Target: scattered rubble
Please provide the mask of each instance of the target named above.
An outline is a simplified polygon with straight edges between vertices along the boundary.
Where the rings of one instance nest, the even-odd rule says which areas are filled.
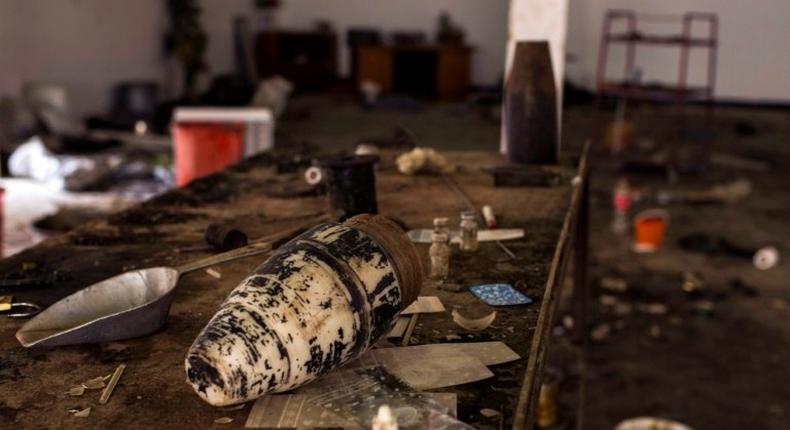
[[[627,281],[621,278],[609,277],[603,277],[599,282],[600,288],[610,291],[614,292],[623,293],[628,290],[628,285]]]
[[[607,323],[602,323],[595,326],[590,332],[590,339],[596,342],[601,342],[608,338],[611,334],[612,328],[611,324]]]
[[[469,331],[480,331],[484,330],[490,326],[496,318],[497,312],[495,311],[486,316],[475,319],[467,318],[460,314],[457,310],[453,310],[452,313],[453,321],[463,328]]]

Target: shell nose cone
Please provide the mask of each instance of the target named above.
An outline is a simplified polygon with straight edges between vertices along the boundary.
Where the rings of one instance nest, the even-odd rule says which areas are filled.
[[[228,386],[227,382],[220,371],[206,359],[198,353],[190,352],[186,360],[186,370],[187,380],[192,386],[196,393],[209,403],[216,406],[222,406],[227,404],[231,401],[226,394]]]

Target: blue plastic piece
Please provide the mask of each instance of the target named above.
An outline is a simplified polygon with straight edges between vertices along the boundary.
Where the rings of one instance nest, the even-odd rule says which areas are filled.
[[[470,287],[468,290],[486,304],[493,306],[500,306],[523,305],[532,303],[532,299],[517,290],[509,284],[488,284]]]

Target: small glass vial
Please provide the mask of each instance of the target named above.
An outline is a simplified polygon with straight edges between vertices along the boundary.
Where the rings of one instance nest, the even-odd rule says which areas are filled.
[[[467,211],[461,213],[460,234],[461,238],[460,249],[464,251],[472,252],[478,250],[478,240],[477,236],[478,230],[478,225],[475,212]]]
[[[432,243],[429,249],[429,254],[431,262],[430,274],[430,278],[440,280],[445,280],[449,274],[449,263],[451,251],[449,241],[449,236],[442,233],[432,233]]]
[[[445,217],[441,217],[439,218],[434,218],[433,223],[433,232],[436,233],[446,234],[449,239],[450,235],[448,224],[449,220]]]

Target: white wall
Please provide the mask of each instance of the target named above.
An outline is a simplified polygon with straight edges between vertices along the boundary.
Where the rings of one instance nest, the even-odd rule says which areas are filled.
[[[379,27],[385,35],[393,31],[404,30],[422,31],[432,40],[435,34],[438,16],[442,11],[450,11],[453,21],[465,29],[467,42],[476,48],[473,59],[472,82],[482,84],[495,84],[501,80],[503,71],[503,62],[507,37],[508,8],[509,0],[305,0],[286,0],[278,20],[282,26],[288,28],[311,28],[317,19],[326,19],[333,23],[340,37],[340,65],[342,74],[348,74],[348,51],[346,47],[345,34],[348,27]]]
[[[22,82],[33,80],[61,83],[69,87],[76,115],[101,112],[106,108],[110,89],[115,82],[126,79],[152,79],[165,83],[169,74],[160,44],[167,25],[163,0],[0,0],[0,95],[17,95]],[[603,13],[608,8],[633,8],[650,13],[680,13],[687,10],[713,11],[719,13],[721,25],[717,96],[785,101],[790,100],[790,29],[786,22],[790,16],[790,0],[661,0],[570,0],[568,26],[566,75],[575,81],[589,86],[593,85]],[[385,31],[412,29],[434,34],[438,12],[449,9],[455,21],[465,27],[468,41],[477,47],[473,68],[473,82],[488,84],[501,80],[508,25],[508,0],[285,0],[280,22],[283,26],[309,28],[316,19],[324,18],[333,21],[342,35],[350,24],[379,26]],[[231,20],[235,14],[252,12],[252,0],[203,0],[204,26],[210,37],[206,58],[212,73],[226,72],[232,69]],[[676,78],[677,55],[665,49],[648,48],[638,54],[637,62],[642,65],[647,79]],[[704,58],[693,56],[694,78],[704,73]],[[341,63],[345,68],[347,51],[341,48]],[[619,54],[612,52],[614,66]]]
[[[718,75],[715,91],[716,98],[732,98],[775,101],[790,101],[790,11],[790,1],[783,0],[571,0],[568,31],[566,75],[575,82],[591,88],[594,84],[599,42],[605,10],[612,8],[634,9],[641,13],[658,14],[681,14],[686,11],[706,11],[718,13],[720,29],[719,34]],[[636,63],[644,70],[643,80],[655,80],[672,81],[677,79],[678,49],[646,47],[637,49]],[[692,66],[690,78],[699,82],[705,72],[706,59],[700,50],[691,56]],[[611,60],[609,69],[613,72],[622,73],[623,48],[610,50]],[[645,26],[645,31],[661,31],[668,26],[655,25]],[[670,31],[680,32],[679,25]]]
[[[163,53],[162,39],[167,27],[167,19],[163,0],[0,0],[0,95],[18,95],[23,82],[40,81],[62,84],[67,87],[75,116],[103,112],[109,104],[110,88],[120,80],[150,79],[165,84],[168,78],[167,62]],[[229,71],[232,67],[231,22],[233,15],[251,12],[251,1],[202,0],[204,27],[210,38],[205,58],[212,74]]]

